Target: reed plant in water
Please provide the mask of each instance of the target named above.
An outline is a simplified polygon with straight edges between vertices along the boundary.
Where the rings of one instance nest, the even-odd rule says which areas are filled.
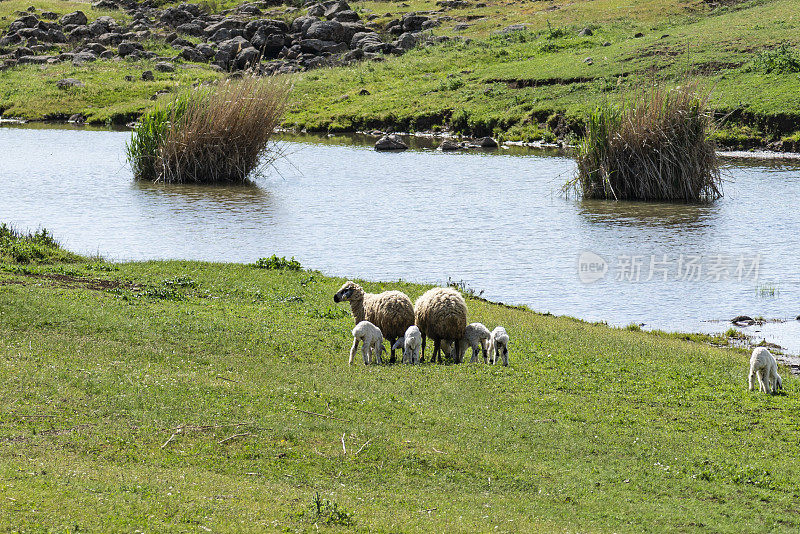
[[[269,141],[283,114],[289,90],[287,82],[275,79],[246,77],[239,80],[230,80],[213,87],[202,88],[180,95],[174,100],[146,114],[134,131],[127,148],[127,155],[135,175],[139,179],[170,183],[244,183],[256,172],[273,161],[278,153],[269,146]]]
[[[585,135],[579,144],[577,158],[578,168],[576,177],[567,184],[567,188],[576,188],[585,199],[601,199],[663,201],[695,203],[715,200],[722,195],[720,171],[714,144],[709,138],[713,120],[707,109],[707,97],[701,96],[692,84],[670,90],[661,85],[645,91],[629,102],[618,105],[605,104],[590,114],[587,120]]]

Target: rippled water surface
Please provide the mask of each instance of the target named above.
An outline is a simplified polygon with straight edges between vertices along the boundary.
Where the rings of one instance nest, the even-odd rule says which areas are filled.
[[[730,326],[726,319],[742,314],[786,321],[747,328],[746,332],[778,342],[794,352],[800,351],[800,263],[800,164],[735,161],[726,166],[725,198],[713,204],[700,206],[582,201],[564,198],[559,188],[575,169],[572,159],[519,149],[477,153],[444,154],[422,147],[402,153],[377,153],[354,138],[286,138],[281,142],[286,155],[255,187],[208,187],[155,185],[135,182],[123,156],[129,132],[18,128],[0,127],[0,174],[4,186],[0,204],[0,220],[22,228],[48,227],[69,249],[122,260],[177,258],[246,262],[273,254],[297,257],[304,265],[330,274],[380,280],[402,279],[430,282],[462,280],[489,299],[530,305],[533,309],[622,325],[644,323],[649,328],[689,331],[724,331]]]

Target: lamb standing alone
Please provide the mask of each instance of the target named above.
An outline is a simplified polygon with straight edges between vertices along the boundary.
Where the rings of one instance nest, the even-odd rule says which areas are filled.
[[[392,347],[392,349],[403,349],[403,356],[402,361],[405,363],[418,364],[420,360],[420,348],[422,341],[421,333],[418,327],[412,324],[406,331],[403,337],[399,338]]]
[[[754,388],[754,380],[757,374],[758,378],[760,391],[770,394],[776,394],[779,389],[782,389],[782,380],[777,370],[777,363],[774,357],[769,350],[763,347],[757,347],[753,351],[750,361],[749,386],[751,392]]]
[[[508,366],[508,347],[509,337],[506,331],[502,326],[497,326],[491,333],[488,345],[489,361],[494,365],[497,361],[498,356],[502,357],[503,366]]]
[[[374,356],[374,359],[377,364],[381,364],[381,353],[384,349],[382,331],[369,321],[360,321],[352,331],[354,341],[350,353],[349,364],[352,365],[353,359],[358,348],[359,342],[363,342],[362,349],[363,360],[365,365],[369,365],[370,361],[370,355]]]
[[[441,341],[447,341],[454,344],[463,337],[466,326],[467,309],[466,304],[461,294],[456,289],[439,287],[428,290],[417,300],[414,307],[416,324],[421,332],[422,340],[420,361],[424,361],[424,355],[427,336],[434,340],[434,350],[431,358],[431,362],[436,362],[441,349]],[[455,363],[461,363],[457,359]]]
[[[414,307],[409,297],[401,292],[397,291],[388,291],[377,294],[367,293],[357,284],[351,281],[347,281],[334,296],[334,302],[349,301],[356,324],[362,321],[369,321],[379,328],[386,339],[390,341],[390,346],[394,345],[397,338],[403,336],[407,328],[414,324]],[[395,361],[394,349],[391,349],[390,363]]]

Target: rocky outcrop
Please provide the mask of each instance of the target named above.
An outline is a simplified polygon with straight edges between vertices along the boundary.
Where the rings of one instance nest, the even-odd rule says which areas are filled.
[[[175,50],[174,57],[159,57],[157,61],[177,67],[175,62],[209,63],[223,70],[248,70],[261,74],[295,72],[319,67],[380,58],[389,54],[400,55],[416,47],[447,38],[432,39],[426,29],[436,26],[440,21],[423,14],[407,13],[383,27],[364,22],[345,0],[330,0],[309,5],[290,24],[280,19],[262,18],[261,4],[242,4],[224,15],[208,14],[197,4],[186,3],[161,9],[153,8],[149,2],[138,3],[134,0],[100,0],[91,5],[109,9],[124,8],[129,16],[127,24],[110,16],[101,16],[91,21],[83,11],[76,11],[60,16],[51,12],[36,14],[34,9],[11,22],[5,35],[0,36],[0,64],[71,62],[75,65],[117,57],[127,59],[157,58],[156,54],[146,49],[144,41],[149,38],[161,39]]]

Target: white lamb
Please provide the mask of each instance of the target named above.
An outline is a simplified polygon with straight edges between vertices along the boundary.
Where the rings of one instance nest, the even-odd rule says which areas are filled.
[[[508,347],[509,337],[506,331],[502,326],[497,326],[491,333],[488,345],[489,362],[493,364],[493,365],[497,363],[498,356],[502,357],[503,366],[508,366]]]
[[[481,323],[471,323],[466,326],[463,337],[458,341],[457,346],[458,354],[454,361],[462,361],[468,347],[472,347],[472,354],[471,363],[478,362],[478,352],[482,352],[484,363],[487,363],[487,356],[488,344],[491,334],[487,327]]]
[[[749,386],[751,392],[754,388],[754,380],[757,374],[760,387],[760,391],[770,394],[776,394],[782,387],[782,380],[777,370],[777,363],[774,357],[769,350],[763,347],[757,347],[753,351],[750,361]]]
[[[402,360],[404,363],[419,364],[420,350],[422,342],[421,332],[417,326],[413,325],[406,330],[405,334],[396,341],[392,348],[394,350],[402,348],[403,350],[403,356]]]
[[[359,342],[363,342],[362,349],[363,358],[365,365],[369,365],[370,361],[370,355],[374,356],[374,359],[377,364],[382,364],[381,353],[384,349],[383,344],[383,336],[380,329],[369,321],[360,321],[352,331],[354,341],[350,353],[349,364],[352,365],[353,359],[358,348]]]

